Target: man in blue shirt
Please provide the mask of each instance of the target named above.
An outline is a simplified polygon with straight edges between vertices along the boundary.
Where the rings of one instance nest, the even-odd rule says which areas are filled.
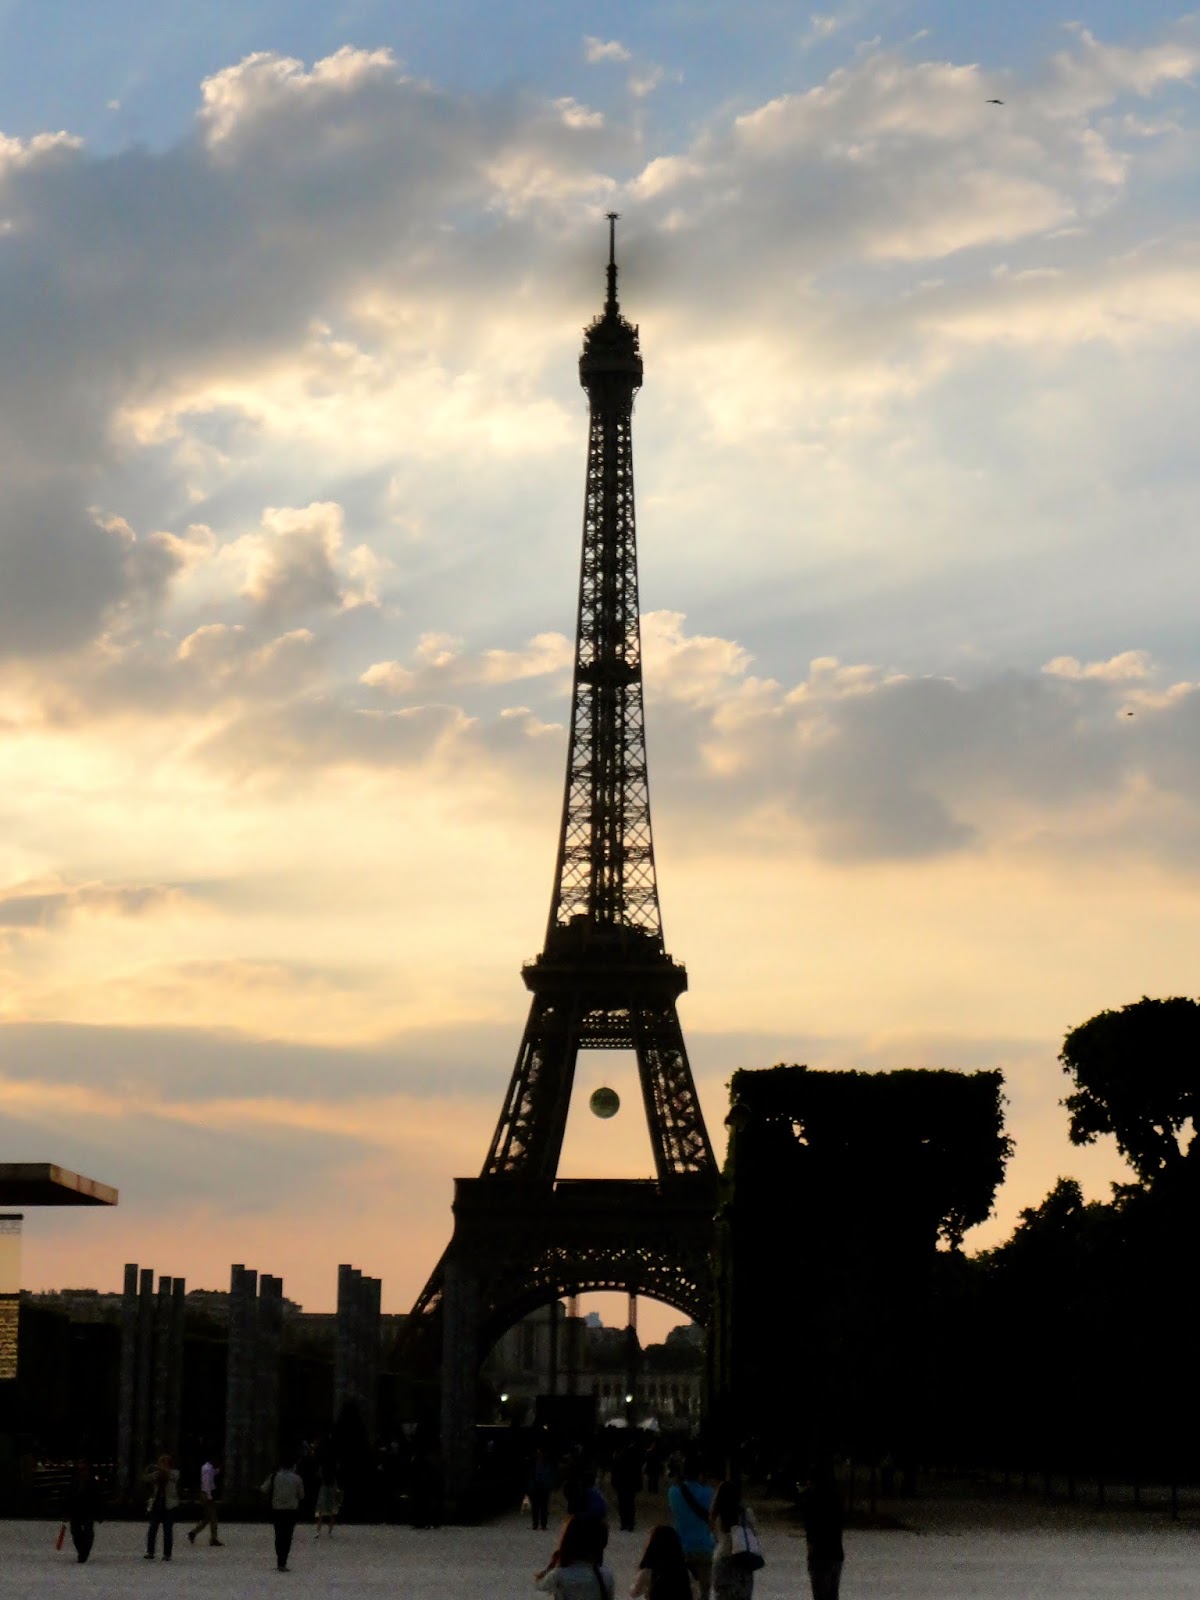
[[[694,1461],[687,1461],[677,1473],[673,1473],[667,1499],[675,1529],[680,1538],[688,1570],[699,1585],[700,1595],[707,1596],[710,1592],[715,1541],[708,1519],[714,1492],[705,1480],[705,1475]]]

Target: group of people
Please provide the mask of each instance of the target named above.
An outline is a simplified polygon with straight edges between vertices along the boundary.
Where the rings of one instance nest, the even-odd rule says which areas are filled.
[[[711,1487],[697,1468],[689,1464],[676,1473],[667,1494],[672,1523],[656,1525],[651,1531],[630,1594],[654,1600],[734,1600],[752,1600],[754,1571],[763,1564],[754,1513],[744,1504],[738,1486],[730,1479]],[[615,1579],[605,1559],[608,1536],[607,1507],[593,1480],[574,1501],[568,1496],[569,1514],[558,1545],[547,1566],[534,1576],[538,1589],[571,1600],[613,1600]],[[535,1520],[534,1527],[545,1526],[544,1520]]]
[[[764,1565],[757,1523],[736,1482],[729,1479],[711,1485],[696,1461],[678,1463],[666,1496],[672,1522],[652,1528],[629,1594],[649,1600],[752,1600],[755,1572]],[[614,1576],[605,1558],[609,1534],[607,1505],[592,1478],[568,1487],[568,1515],[557,1547],[547,1566],[535,1574],[537,1589],[570,1600],[615,1600]],[[811,1478],[802,1497],[810,1581],[814,1600],[838,1600],[843,1560],[841,1500],[831,1472],[821,1472]],[[551,1468],[543,1451],[538,1450],[532,1474],[541,1487],[536,1499],[531,1495],[534,1529],[545,1528]]]
[[[295,1530],[306,1503],[313,1506],[317,1541],[324,1532],[332,1538],[341,1502],[337,1463],[331,1446],[305,1447],[301,1460],[287,1454],[259,1487],[273,1525],[276,1559],[279,1570],[286,1570]],[[144,1559],[156,1560],[160,1532],[163,1561],[173,1560],[174,1528],[181,1505],[180,1472],[169,1454],[162,1455],[141,1475],[147,1494],[147,1527]],[[103,1502],[92,1464],[84,1459],[77,1463],[67,1495],[66,1519],[79,1563],[87,1562],[94,1544],[96,1523],[102,1519]],[[220,1547],[218,1501],[219,1460],[209,1457],[200,1468],[198,1502],[201,1517],[186,1535],[191,1544],[207,1530],[209,1546]]]
[[[671,1521],[652,1528],[629,1594],[656,1600],[753,1600],[754,1572],[764,1564],[755,1517],[733,1479],[710,1484],[697,1462],[689,1460],[675,1464],[667,1496]],[[566,1479],[568,1515],[556,1550],[535,1579],[539,1590],[570,1600],[615,1600],[614,1576],[604,1557],[609,1537],[608,1506],[591,1473],[573,1462]],[[317,1540],[324,1529],[331,1539],[341,1502],[336,1461],[330,1448],[307,1449],[303,1463],[286,1457],[259,1487],[270,1511],[278,1569],[286,1572],[298,1520],[307,1501],[314,1503]],[[801,1496],[813,1600],[837,1600],[843,1563],[841,1502],[831,1471],[814,1474]],[[174,1523],[180,1507],[180,1472],[165,1454],[142,1475],[148,1492],[145,1559],[154,1559],[161,1530],[163,1560],[172,1560]],[[91,1463],[79,1462],[68,1494],[67,1511],[71,1535],[80,1563],[90,1556],[102,1501]],[[218,1512],[219,1462],[209,1458],[200,1469],[199,1520],[186,1534],[191,1544],[207,1530],[209,1545],[220,1547]],[[528,1495],[534,1530],[546,1529],[555,1469],[544,1449],[536,1450]],[[621,1527],[633,1527],[622,1507]]]

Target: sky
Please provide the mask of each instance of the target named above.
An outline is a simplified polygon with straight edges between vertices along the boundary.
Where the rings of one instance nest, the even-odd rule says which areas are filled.
[[[620,211],[621,303],[640,328],[647,378],[634,415],[648,734],[666,944],[691,976],[680,1010],[710,1128],[720,1144],[730,1073],[755,1066],[1001,1068],[1016,1151],[994,1215],[967,1247],[995,1244],[1066,1173],[1099,1199],[1125,1171],[1113,1148],[1069,1146],[1058,1052],[1071,1026],[1143,995],[1191,993],[1200,883],[1200,548],[1195,537],[1200,21],[1166,6],[861,1],[821,12],[750,0],[599,5],[151,0],[0,0],[0,1160],[53,1160],[120,1188],[118,1211],[29,1215],[25,1284],[118,1286],[124,1260],[221,1287],[233,1259],[283,1276],[289,1297],[328,1309],[343,1259],[383,1278],[385,1309],[406,1310],[448,1238],[453,1177],[477,1173],[500,1108],[528,1003],[518,972],[544,932],[560,806],[587,425],[576,365],[583,326],[602,303],[606,210]],[[629,1060],[584,1056],[563,1173],[643,1176],[652,1167]],[[586,1094],[607,1081],[626,1099],[610,1124],[587,1117]]]

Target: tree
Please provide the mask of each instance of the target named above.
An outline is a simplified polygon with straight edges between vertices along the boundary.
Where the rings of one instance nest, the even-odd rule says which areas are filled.
[[[1077,1145],[1091,1144],[1102,1134],[1114,1134],[1118,1147],[1145,1188],[1200,1172],[1200,1145],[1195,1138],[1200,1117],[1200,1003],[1182,996],[1156,1000],[1145,997],[1116,1011],[1105,1010],[1067,1034],[1060,1057],[1064,1072],[1073,1078],[1077,1090],[1062,1102],[1070,1113],[1070,1138]]]

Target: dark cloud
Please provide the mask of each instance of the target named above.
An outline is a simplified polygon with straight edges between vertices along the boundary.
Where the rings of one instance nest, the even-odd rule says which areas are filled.
[[[37,1110],[5,1105],[4,1158],[51,1161],[118,1187],[122,1212],[193,1215],[198,1207],[227,1216],[271,1212],[288,1203],[305,1204],[340,1171],[353,1170],[374,1147],[340,1132],[248,1123],[241,1127],[212,1127],[161,1114],[133,1100],[118,1117],[71,1109],[59,1103]]]
[[[191,898],[188,892],[178,885],[89,883],[76,885],[46,884],[35,880],[7,886],[0,894],[0,928],[23,930],[44,930],[65,923],[80,913],[117,917],[136,917]]]
[[[0,1078],[41,1085],[74,1085],[129,1097],[133,1102],[195,1103],[229,1099],[281,1098],[295,1103],[371,1099],[393,1095],[419,1098],[500,1093],[518,1041],[502,1028],[479,1025],[413,1031],[371,1046],[326,1046],[251,1037],[233,1030],[96,1026],[49,1023],[0,1024]]]

